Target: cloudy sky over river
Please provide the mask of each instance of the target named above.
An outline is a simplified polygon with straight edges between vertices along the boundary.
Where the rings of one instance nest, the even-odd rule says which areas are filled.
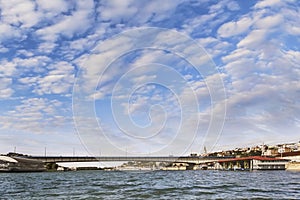
[[[202,0],[184,1],[177,0],[153,1],[116,0],[112,1],[12,0],[8,1],[2,0],[0,6],[0,152],[4,153],[15,150],[30,154],[43,154],[46,147],[49,154],[58,155],[78,154],[87,155],[86,149],[92,154],[102,155],[149,154],[186,154],[192,151],[201,152],[205,146],[209,150],[227,149],[265,143],[295,142],[299,140],[300,122],[300,1],[292,0],[282,1],[278,0],[244,1],[223,0],[219,1]]]

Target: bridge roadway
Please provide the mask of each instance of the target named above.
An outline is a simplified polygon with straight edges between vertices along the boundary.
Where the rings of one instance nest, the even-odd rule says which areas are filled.
[[[116,162],[121,161],[119,162],[136,161],[158,162],[172,162],[181,163],[200,164],[205,163],[214,162],[218,161],[222,159],[226,159],[228,157],[200,157],[182,156],[178,157],[164,156],[107,156],[95,157],[85,156],[87,157],[79,156],[29,156],[28,158],[37,160],[48,163],[70,162]]]

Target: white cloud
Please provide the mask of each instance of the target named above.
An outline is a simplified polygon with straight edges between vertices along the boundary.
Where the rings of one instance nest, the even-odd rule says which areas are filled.
[[[224,134],[227,136],[228,132],[238,135],[235,137],[242,137],[247,135],[249,130],[256,134],[257,140],[259,137],[262,141],[269,140],[277,134],[277,143],[283,137],[282,132],[284,132],[291,137],[296,134],[297,126],[296,122],[300,117],[297,111],[300,107],[296,99],[299,99],[298,88],[299,82],[298,78],[299,70],[294,67],[298,66],[292,62],[288,62],[289,58],[287,54],[266,55],[257,61],[258,56],[254,56],[261,51],[248,54],[241,54],[233,60],[228,60],[226,67],[231,78],[231,84],[227,86],[228,99],[227,102],[227,116],[228,120],[225,124]],[[268,67],[265,71],[266,65]],[[287,129],[287,123],[289,127]]]
[[[62,15],[59,21],[52,25],[43,28],[36,31],[36,34],[42,38],[43,39],[49,41],[56,41],[59,36],[62,35],[66,37],[71,38],[73,37],[75,33],[78,34],[82,34],[86,32],[91,26],[93,22],[93,7],[94,5],[92,1],[77,1],[76,4],[76,10],[69,15]]]
[[[52,129],[61,128],[67,124],[66,117],[62,117],[67,111],[67,107],[63,108],[63,104],[57,100],[50,100],[42,98],[26,98],[28,99],[21,100],[20,104],[13,109],[7,112],[3,113],[0,117],[0,129],[4,130],[17,131],[27,131],[33,133],[48,133]]]
[[[13,95],[14,91],[11,87],[12,87],[12,79],[10,78],[4,78],[0,77],[0,99],[7,99]]]
[[[253,137],[270,138],[274,135],[279,136],[286,123],[291,130],[299,130],[299,69],[300,57],[297,37],[300,33],[299,22],[299,6],[294,6],[292,1],[258,1],[254,7],[247,8],[235,1],[224,0],[213,3],[206,1],[197,2],[171,1],[102,1],[98,4],[91,1],[56,1],[36,0],[0,1],[1,12],[0,23],[0,52],[5,54],[0,61],[0,96],[3,100],[15,97],[14,104],[21,104],[7,112],[3,112],[0,121],[2,130],[22,130],[40,133],[57,123],[63,125],[62,104],[46,98],[60,98],[70,102],[69,96],[73,85],[75,69],[72,62],[82,69],[80,76],[84,82],[78,82],[80,89],[87,89],[80,94],[87,94],[87,98],[105,101],[112,91],[114,85],[119,78],[134,67],[150,63],[160,63],[172,67],[179,72],[198,98],[201,112],[195,109],[184,125],[186,132],[190,133],[193,128],[189,128],[189,123],[194,126],[196,114],[202,119],[200,123],[203,128],[207,127],[213,110],[220,114],[223,110],[219,105],[225,102],[210,102],[209,90],[205,83],[213,85],[219,76],[226,81],[226,87],[228,95],[228,119],[224,132],[227,138],[242,137],[252,141]],[[181,58],[174,59],[174,55],[157,51],[137,52],[136,57],[129,51],[137,47],[150,46],[159,47],[180,52],[190,58],[197,54],[198,49],[186,43],[186,40],[162,34],[155,38],[156,33],[142,35],[129,35],[120,39],[113,38],[103,41],[116,33],[135,27],[154,26],[180,29],[190,35],[213,57],[222,73],[218,74],[209,74],[203,79],[195,74]],[[127,106],[131,113],[140,114],[152,103],[162,102],[166,110],[175,115],[178,108],[175,99],[146,88],[138,93],[136,101]],[[132,85],[156,80],[157,76],[173,78],[170,74],[163,76],[161,71],[154,75],[149,69],[132,75],[130,80]],[[176,79],[173,86],[177,88],[185,102],[193,100]],[[97,86],[101,73],[113,59],[117,59],[102,76],[103,85]],[[199,65],[207,62],[209,57],[205,54],[193,60]],[[130,61],[118,57],[123,53],[128,53],[135,58]],[[160,142],[165,142],[169,140],[167,133]],[[164,130],[172,132],[175,128],[169,126]],[[119,100],[126,97],[123,92],[118,96]],[[163,120],[163,116],[158,116],[156,124]],[[179,140],[191,139],[181,135]],[[140,38],[133,44],[136,36]],[[74,61],[78,55],[83,56]],[[41,44],[40,39],[46,40]],[[154,110],[153,114],[160,114]],[[37,96],[44,98],[33,98]]]
[[[218,34],[222,37],[229,37],[245,33],[247,31],[248,31],[251,26],[253,22],[254,21],[250,18],[248,17],[244,17],[235,22],[229,22],[222,25],[218,30]]]
[[[59,94],[66,95],[71,93],[71,88],[74,81],[75,72],[74,67],[70,64],[63,61],[59,62],[51,60],[48,56],[33,56],[25,58],[15,57],[12,61],[2,60],[0,63],[0,77],[7,83],[8,79],[12,80],[13,77],[15,79],[14,84],[7,85],[3,83],[1,88],[4,95],[12,94],[13,90],[23,93],[25,91],[27,91],[29,96],[33,92],[40,95],[47,94]],[[19,51],[21,55],[30,54],[30,52],[24,51]]]
[[[234,61],[239,59],[240,58],[246,57],[250,57],[252,56],[254,52],[249,50],[245,48],[241,48],[234,50],[234,51],[227,55],[222,57],[223,62],[225,63],[229,63],[230,61]]]
[[[130,0],[126,0],[121,2],[117,0],[112,1],[110,0],[108,1],[104,1],[100,7],[99,7],[98,11],[100,15],[100,19],[104,21],[111,21],[112,23],[119,24],[124,23],[133,24],[136,26],[139,24],[143,24],[149,21],[155,22],[163,20],[168,19],[170,15],[174,12],[176,8],[182,1],[178,0],[174,1],[175,0],[157,1],[138,1],[140,2]]]
[[[223,41],[216,39],[218,38],[209,37],[205,38],[201,38],[196,40],[206,51],[209,55],[215,58],[221,56],[219,55],[227,54],[228,48],[231,48],[229,47],[233,45],[226,41]]]
[[[300,117],[298,113],[300,106],[296,100],[299,96],[298,88],[299,82],[298,56],[299,52],[294,50],[282,51],[290,47],[290,41],[292,33],[288,27],[297,27],[298,18],[296,17],[297,9],[289,9],[288,5],[281,1],[259,1],[247,14],[242,16],[235,22],[229,22],[220,27],[218,31],[223,40],[228,40],[237,46],[226,55],[222,57],[223,67],[226,73],[226,90],[228,95],[227,104],[227,120],[224,127],[222,140],[230,143],[230,138],[239,138],[239,142],[245,138],[253,143],[268,141],[278,142],[287,138],[296,138],[299,127],[297,123]],[[239,33],[237,23],[243,20],[247,19],[248,24]],[[239,35],[235,35],[235,28]]]
[[[58,45],[54,42],[52,41],[48,41],[46,42],[40,43],[38,49],[38,51],[45,54],[49,54],[49,53],[53,52]]]
[[[269,29],[275,27],[280,28],[277,26],[280,26],[282,24],[283,20],[283,18],[281,14],[278,14],[276,15],[264,17],[259,20],[256,21],[255,26],[256,27],[260,29]]]
[[[287,28],[288,32],[294,35],[295,35],[299,36],[300,34],[300,27],[298,26],[299,27],[291,25],[289,26],[287,26]]]
[[[139,12],[138,17],[143,18],[142,16],[146,16],[145,17],[145,23],[151,16],[151,21],[158,22],[156,21],[161,21],[165,19],[168,19],[172,14],[180,3],[185,2],[181,0],[171,0],[161,1],[157,0],[155,1],[148,2],[145,4],[144,4],[140,6],[144,9],[139,9]],[[150,17],[148,19],[146,17]],[[146,7],[143,6],[146,5]],[[155,12],[152,11],[156,10],[155,11]]]
[[[261,45],[265,40],[266,38],[266,34],[269,32],[266,30],[253,30],[242,40],[237,44],[237,47],[245,47],[250,49],[254,49],[258,47],[257,46]]]
[[[300,8],[298,7],[293,8],[295,9],[290,9],[286,7],[282,7],[282,11],[285,20],[284,27],[285,32],[292,35],[300,35],[300,21],[299,16],[298,18],[300,12]]]
[[[102,7],[99,7],[99,11],[98,11],[101,16],[101,19],[104,20],[112,20],[115,22],[119,23],[122,19],[127,20],[131,18],[137,11],[137,8],[132,5],[133,3],[133,1],[123,1],[121,2],[116,0],[114,1],[106,1]]]
[[[282,4],[282,1],[278,0],[263,0],[259,2],[253,7],[258,8],[264,8],[269,7],[278,6]]]
[[[16,26],[20,26],[22,28],[28,28],[32,27],[38,23],[40,19],[40,16],[38,12],[35,12],[35,6],[34,2],[26,0],[14,0],[10,1],[0,1],[2,21],[4,22],[4,23]]]
[[[238,80],[244,78],[250,74],[248,73],[252,73],[257,69],[253,67],[254,65],[254,63],[252,59],[246,58],[240,58],[240,59],[233,61],[232,61],[225,66],[224,66],[228,72],[228,74],[233,78],[231,79]]]
[[[0,43],[2,40],[2,42],[8,39],[15,38],[21,38],[22,36],[19,30],[15,28],[10,25],[6,24],[0,24]]]
[[[0,89],[0,99],[7,99],[13,95],[14,91],[14,90],[10,88],[6,88],[4,89]]]
[[[5,47],[0,44],[0,53],[5,53],[9,51],[9,49]]]
[[[31,84],[32,87],[33,85],[33,92],[40,95],[47,94],[61,94],[65,95],[70,93],[73,85],[74,79],[74,67],[71,65],[65,62],[59,62],[52,65],[46,67],[49,69],[49,70],[45,76],[33,77],[26,77],[19,80],[23,84],[27,83]]]
[[[16,71],[16,63],[7,61],[8,60],[3,59],[2,61],[1,59],[0,70],[0,78],[1,76],[8,77],[9,77],[13,75]]]
[[[36,1],[39,8],[44,10],[45,11],[50,13],[55,16],[56,15],[61,14],[59,13],[64,12],[68,11],[68,6],[69,6],[67,2],[62,0],[49,1],[47,0],[38,0]],[[51,17],[53,17],[52,15]]]
[[[299,51],[287,50],[289,51],[282,52],[287,58],[290,62],[295,64],[296,67],[298,65],[299,67],[300,61],[300,51]]]
[[[27,76],[24,74],[30,73],[28,74],[35,73],[45,73],[47,70],[46,66],[51,62],[51,59],[49,57],[45,56],[34,56],[32,57],[25,57],[27,58],[15,57],[11,62],[10,60],[9,65],[15,66],[15,70],[13,75],[17,78],[17,77],[22,76]]]
[[[232,11],[236,11],[240,9],[240,7],[238,3],[234,1],[229,1],[227,4],[227,8]]]
[[[79,51],[88,50],[88,51],[93,48],[96,43],[102,38],[105,33],[105,28],[101,26],[102,27],[98,27],[94,34],[88,35],[86,37],[77,39],[77,40],[70,41],[70,45],[68,46],[67,51]]]

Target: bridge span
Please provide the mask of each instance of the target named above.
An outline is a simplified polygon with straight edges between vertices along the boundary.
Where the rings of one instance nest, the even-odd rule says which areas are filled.
[[[132,161],[161,162],[165,162],[182,163],[199,164],[219,161],[220,160],[228,158],[229,157],[202,157],[182,156],[178,157],[172,156],[101,156],[99,157],[81,156],[30,156],[27,158],[38,160],[47,163],[71,162],[123,162]]]

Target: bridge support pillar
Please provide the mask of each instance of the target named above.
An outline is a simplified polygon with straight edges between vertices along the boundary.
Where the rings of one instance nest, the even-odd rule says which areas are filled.
[[[194,163],[188,163],[187,167],[186,165],[186,170],[193,170],[195,165]]]
[[[50,163],[45,163],[45,167],[47,171],[56,171],[58,167],[58,164],[54,162],[48,162]]]

